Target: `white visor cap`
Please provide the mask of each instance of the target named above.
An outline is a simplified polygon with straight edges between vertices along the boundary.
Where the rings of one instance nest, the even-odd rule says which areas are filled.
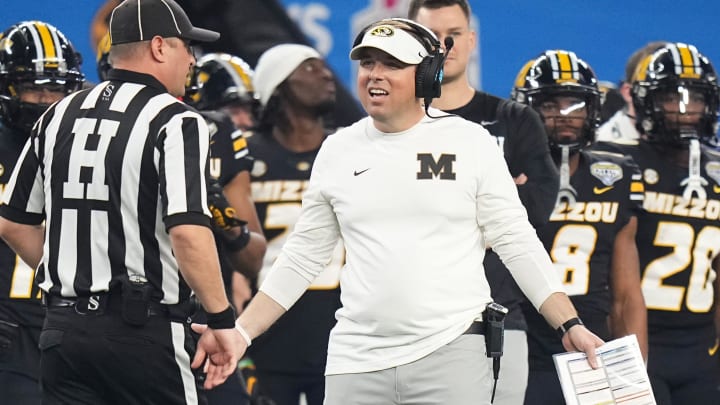
[[[412,65],[417,65],[428,55],[428,51],[422,43],[412,35],[397,26],[387,25],[380,25],[368,30],[364,35],[361,41],[357,46],[353,47],[350,53],[350,59],[355,60],[360,59],[361,51],[366,48],[374,48],[385,52],[404,63]]]

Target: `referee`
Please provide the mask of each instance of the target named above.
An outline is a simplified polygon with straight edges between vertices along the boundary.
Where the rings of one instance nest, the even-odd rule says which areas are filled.
[[[211,355],[213,373],[207,376],[207,385],[218,383],[234,371],[238,358],[235,349],[243,339],[234,329],[234,312],[224,293],[207,207],[205,177],[209,138],[204,118],[177,99],[184,94],[186,77],[195,62],[189,43],[193,41],[215,41],[219,33],[193,27],[184,11],[172,0],[126,0],[113,10],[110,21],[112,70],[108,79],[91,89],[75,93],[52,105],[36,123],[6,189],[0,208],[0,235],[31,266],[38,269],[37,279],[47,306],[47,318],[40,337],[43,404],[87,403],[98,404],[203,404],[207,401],[189,364],[196,349],[187,319],[192,310],[190,295],[193,290],[208,313],[208,331],[198,347]]]

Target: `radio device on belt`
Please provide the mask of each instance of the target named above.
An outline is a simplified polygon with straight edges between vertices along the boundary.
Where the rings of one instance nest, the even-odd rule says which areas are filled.
[[[504,320],[509,310],[498,303],[491,302],[482,313],[485,329],[484,333],[486,346],[486,356],[493,359],[493,372],[494,382],[491,397],[491,403],[493,402],[496,389],[500,366],[500,359],[503,353],[504,335]]]
[[[142,326],[146,324],[150,317],[150,304],[153,287],[147,280],[142,277],[133,275],[124,279],[122,287],[122,294],[121,315],[124,321],[129,324],[135,326]]]

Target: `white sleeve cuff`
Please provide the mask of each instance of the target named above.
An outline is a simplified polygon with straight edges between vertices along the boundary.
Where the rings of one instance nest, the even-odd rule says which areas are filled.
[[[287,267],[273,267],[270,271],[265,280],[260,287],[260,290],[281,305],[285,310],[289,310],[296,301],[300,298],[310,285],[311,282],[296,272]]]

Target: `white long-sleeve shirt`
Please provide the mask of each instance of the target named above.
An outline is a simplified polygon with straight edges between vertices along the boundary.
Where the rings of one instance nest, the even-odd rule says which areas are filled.
[[[562,290],[549,258],[530,224],[504,160],[495,141],[483,127],[455,116],[438,119],[425,118],[410,129],[399,133],[381,133],[368,117],[339,131],[325,141],[315,161],[309,186],[304,196],[301,216],[261,290],[287,309],[292,305],[328,262],[339,237],[344,237],[347,254],[346,264],[341,273],[341,298],[343,306],[336,314],[338,321],[331,333],[326,374],[369,372],[409,363],[423,357],[455,339],[479,316],[491,298],[482,265],[486,243],[496,250],[533,304],[538,308],[551,293]],[[431,115],[441,115],[439,110],[431,110]]]
[[[640,135],[635,126],[634,120],[628,115],[624,109],[621,109],[614,114],[608,121],[598,128],[596,135],[596,141],[608,142],[612,142],[620,140],[627,141],[634,141],[639,139]]]

